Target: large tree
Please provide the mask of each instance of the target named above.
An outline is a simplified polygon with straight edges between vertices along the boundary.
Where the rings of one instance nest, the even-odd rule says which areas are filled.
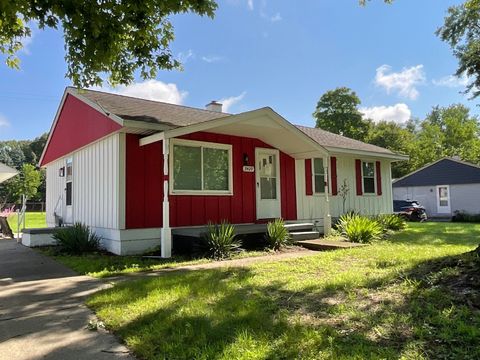
[[[62,29],[65,40],[67,75],[76,86],[102,85],[102,74],[106,74],[112,84],[127,84],[133,81],[135,72],[139,71],[142,78],[154,78],[159,70],[178,68],[180,64],[171,53],[170,44],[174,38],[174,30],[169,17],[175,14],[190,12],[213,17],[218,4],[213,0],[103,0],[99,1],[81,0],[17,0],[13,1],[0,1],[0,52],[6,55],[7,66],[19,68],[18,51],[22,49],[22,40],[31,35],[30,23],[36,23],[40,29],[48,28]]]
[[[316,120],[316,127],[351,138],[359,140],[364,140],[368,134],[369,122],[364,120],[358,108],[361,102],[355,92],[346,87],[341,87],[328,91],[321,96],[317,104],[316,109],[313,115]]]
[[[448,9],[448,13],[443,26],[438,29],[437,34],[441,39],[449,44],[458,60],[459,64],[456,74],[458,76],[467,76],[471,81],[467,86],[467,92],[471,92],[473,98],[480,95],[480,0],[468,0],[460,5],[453,6]]]

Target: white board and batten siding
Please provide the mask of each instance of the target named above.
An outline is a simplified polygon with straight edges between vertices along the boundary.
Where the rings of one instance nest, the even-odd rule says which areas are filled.
[[[47,165],[47,202],[46,206],[48,226],[55,226],[54,211],[65,216],[65,197],[66,177],[59,177],[59,169],[65,166],[66,158],[72,158],[73,168],[72,218],[73,222],[81,222],[93,228],[116,229],[121,229],[125,227],[124,220],[124,206],[121,202],[124,197],[119,195],[123,192],[124,181],[121,172],[124,165],[124,149],[120,149],[125,143],[121,140],[122,134],[113,134],[78,150],[66,156]]]
[[[381,160],[373,158],[359,158],[363,161],[381,161],[381,171],[382,195],[372,194],[356,195],[356,182],[355,163],[356,157],[351,157],[343,155],[337,155],[337,189],[339,190],[345,179],[349,190],[345,203],[345,211],[354,210],[362,214],[369,215],[373,215],[393,212],[393,207],[391,177],[391,163],[387,160]],[[322,194],[306,195],[305,168],[305,160],[296,160],[297,208],[297,215],[299,220],[304,220],[323,221],[325,210],[325,196]],[[333,218],[337,218],[344,213],[343,206],[343,198],[339,194],[333,197],[330,193],[329,198],[330,213]],[[327,171],[331,174],[331,168]]]

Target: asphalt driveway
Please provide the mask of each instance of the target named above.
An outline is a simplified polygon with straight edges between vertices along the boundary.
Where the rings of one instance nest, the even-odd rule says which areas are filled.
[[[120,344],[114,336],[103,330],[92,331],[87,329],[88,322],[95,319],[92,312],[82,304],[89,294],[106,286],[101,281],[84,276],[77,276],[73,271],[33,250],[18,244],[11,240],[0,240],[0,357],[6,359],[26,360],[43,359],[100,359],[133,359],[126,347]]]

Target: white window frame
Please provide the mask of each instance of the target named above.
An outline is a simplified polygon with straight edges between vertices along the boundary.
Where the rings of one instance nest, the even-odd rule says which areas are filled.
[[[227,144],[181,139],[173,138],[170,139],[169,160],[169,172],[170,176],[169,187],[169,191],[170,195],[194,195],[233,196],[233,153],[231,144]],[[174,190],[174,171],[173,167],[174,163],[174,145],[216,149],[227,150],[228,152],[228,159],[229,165],[228,174],[229,178],[228,185],[228,190]],[[203,177],[203,150],[201,153],[201,165],[202,179]],[[202,188],[203,186],[203,180],[202,182]]]
[[[362,187],[362,194],[368,196],[373,196],[377,195],[377,175],[376,177],[377,166],[376,161],[372,160],[361,160],[361,167]],[[373,163],[374,175],[373,173],[374,185],[374,191],[370,193],[371,192],[367,193],[365,191],[364,181],[363,164],[365,163]]]
[[[325,190],[323,192],[317,192],[315,186],[315,159],[319,159],[322,161],[323,169],[323,178],[325,183],[325,166],[324,158],[312,158],[311,165],[312,171],[311,169],[312,175],[312,182],[313,194],[316,196],[325,196]],[[328,182],[328,190],[330,193],[330,185]],[[324,190],[325,188],[325,186],[324,185]]]

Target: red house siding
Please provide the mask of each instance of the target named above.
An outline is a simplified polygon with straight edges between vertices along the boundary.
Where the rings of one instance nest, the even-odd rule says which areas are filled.
[[[120,129],[122,126],[78,99],[71,95],[67,95],[56,124],[51,135],[50,141],[40,165],[43,166],[105,136],[114,132]]]
[[[210,133],[200,132],[187,135],[181,138],[192,140],[231,144],[233,149],[232,155],[233,161],[233,196],[170,195],[170,226],[193,226],[226,220],[232,223],[251,223],[256,222],[256,208],[255,173],[242,172],[244,154],[248,155],[250,165],[254,165],[256,147],[272,148],[268,144],[256,139]],[[127,160],[126,171],[126,228],[162,227],[162,213],[163,187],[161,174],[163,170],[162,148],[160,142],[141,147],[138,144],[139,135],[127,135],[126,156]],[[297,216],[295,184],[295,164],[294,159],[284,153],[280,153],[281,209],[282,217],[287,220],[295,220]],[[153,166],[157,169],[153,170],[146,169]]]

